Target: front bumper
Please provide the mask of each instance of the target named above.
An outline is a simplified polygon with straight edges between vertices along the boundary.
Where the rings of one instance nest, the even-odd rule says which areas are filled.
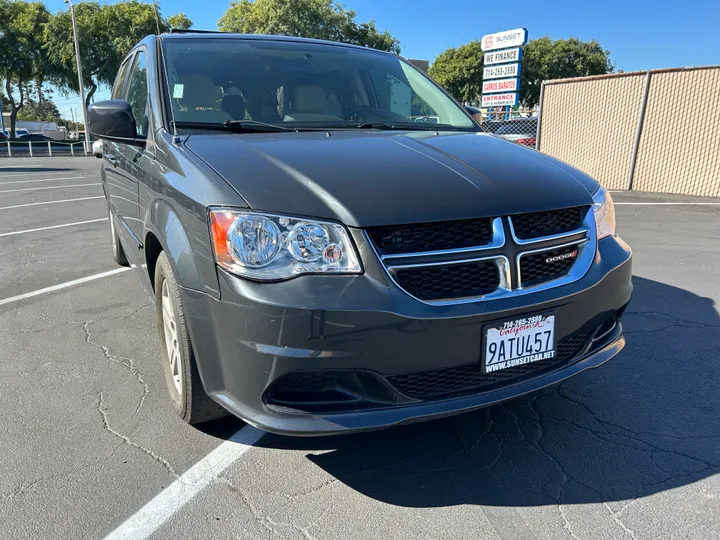
[[[560,381],[589,368],[597,367],[617,354],[624,347],[620,317],[631,296],[631,250],[620,238],[607,238],[599,241],[594,263],[582,279],[563,286],[519,296],[448,306],[432,306],[416,301],[390,282],[376,260],[362,252],[369,247],[359,246],[366,267],[364,276],[307,276],[280,283],[264,284],[245,281],[219,270],[221,300],[193,290],[183,289],[184,302],[201,378],[208,394],[230,411],[255,426],[273,432],[301,435],[318,435],[369,430],[464,412],[525,394]],[[397,375],[471,365],[481,360],[482,327],[489,322],[550,311],[556,312],[556,334],[559,342],[568,336],[587,335],[593,340],[572,360],[484,391],[459,393],[436,399],[420,399],[408,395],[389,382]],[[316,404],[294,405],[272,399],[274,390],[285,375],[325,372],[361,374],[350,399],[325,408]]]

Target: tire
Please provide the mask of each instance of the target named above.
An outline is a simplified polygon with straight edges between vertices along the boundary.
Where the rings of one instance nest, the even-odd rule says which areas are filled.
[[[201,382],[187,326],[178,286],[168,259],[165,252],[161,252],[156,263],[154,280],[155,284],[155,298],[159,335],[161,342],[162,360],[170,401],[175,412],[187,423],[196,424],[217,419],[229,415],[227,411],[209,397],[205,391]]]
[[[111,245],[113,258],[118,265],[123,266],[130,266],[116,230],[114,219],[111,209],[108,209],[110,228]]]

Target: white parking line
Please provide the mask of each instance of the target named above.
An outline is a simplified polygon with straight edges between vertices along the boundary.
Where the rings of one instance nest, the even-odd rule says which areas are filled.
[[[21,192],[29,191],[46,190],[53,189],[72,188],[77,187],[98,186],[102,184],[98,183],[88,183],[86,184],[75,184],[60,186],[43,186],[30,188],[26,188],[7,190],[0,190],[0,193],[4,193]]]
[[[720,202],[615,202],[614,205],[639,205],[650,206],[654,205],[671,206],[720,206]]]
[[[24,164],[22,165],[9,165],[1,167],[3,168],[38,168],[44,166],[39,164],[33,165]]]
[[[71,202],[88,200],[105,198],[106,197],[103,195],[98,196],[79,198],[62,200],[42,202],[30,203],[8,206],[4,207],[0,207],[0,210],[2,210],[18,208],[34,206],[49,204],[53,204]]]
[[[88,282],[110,276],[130,270],[132,268],[124,267],[101,273],[92,275],[38,290],[7,298],[0,299],[0,306],[9,304],[37,296],[71,287]]]
[[[27,180],[16,180],[8,182],[0,182],[0,184],[5,185],[10,184],[29,183],[48,182],[52,181],[73,180],[83,179],[87,177],[83,176],[73,176],[71,177],[58,177],[37,179]],[[6,178],[7,176],[3,176],[0,178]],[[13,175],[8,175],[9,176]]]
[[[107,221],[109,218],[101,218],[97,219],[89,220],[84,221],[64,224],[51,226],[19,231],[0,233],[0,237],[10,236],[41,231],[54,229],[68,227],[85,224],[99,222]]]
[[[217,481],[219,475],[229,467],[256,444],[265,432],[250,426],[245,426],[203,458],[128,519],[106,536],[104,540],[118,540],[122,539],[143,540],[149,537],[205,488]]]

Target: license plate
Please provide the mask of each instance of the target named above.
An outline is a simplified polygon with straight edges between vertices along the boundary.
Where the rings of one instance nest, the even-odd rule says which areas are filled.
[[[489,373],[525,364],[555,358],[555,337],[554,330],[555,316],[551,314],[543,314],[499,322],[486,327],[483,366],[485,372]]]

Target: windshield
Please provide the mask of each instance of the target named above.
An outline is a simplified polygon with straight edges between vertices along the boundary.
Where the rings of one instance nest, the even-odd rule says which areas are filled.
[[[177,125],[194,123],[221,124],[228,120],[250,120],[286,127],[355,127],[370,123],[381,123],[388,127],[423,129],[447,129],[474,130],[478,128],[461,108],[419,71],[396,56],[371,50],[303,42],[227,38],[197,39],[163,39],[164,52],[167,64],[170,100]]]

